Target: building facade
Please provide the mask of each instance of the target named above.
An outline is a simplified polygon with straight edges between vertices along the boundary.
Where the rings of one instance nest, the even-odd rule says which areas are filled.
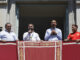
[[[35,29],[40,35],[43,40],[43,37],[46,29],[50,27],[49,24],[50,26],[50,22],[52,19],[56,19],[58,23],[58,27],[62,29],[64,39],[65,38],[66,38],[68,34],[72,32],[71,29],[72,24],[78,24],[76,25],[80,26],[80,1],[78,0],[0,0],[0,28],[4,29],[5,23],[10,22],[12,25],[12,29],[17,35],[17,37],[18,35],[21,40],[23,38],[21,37],[23,33],[27,30],[27,24],[32,23],[35,25]],[[80,31],[80,27],[79,26],[78,31]]]

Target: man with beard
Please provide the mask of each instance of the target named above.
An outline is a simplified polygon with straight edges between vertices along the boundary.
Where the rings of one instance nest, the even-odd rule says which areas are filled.
[[[40,41],[40,39],[39,34],[34,31],[34,25],[32,24],[28,24],[28,32],[25,32],[23,35],[23,40],[26,41],[32,41],[37,42],[35,41]]]

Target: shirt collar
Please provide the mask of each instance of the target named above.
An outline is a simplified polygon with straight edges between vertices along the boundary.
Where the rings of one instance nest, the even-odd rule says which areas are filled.
[[[51,30],[55,30],[57,28],[55,27],[56,28],[51,28]]]
[[[7,32],[9,31],[5,29],[6,33]],[[12,32],[11,30],[10,33]]]

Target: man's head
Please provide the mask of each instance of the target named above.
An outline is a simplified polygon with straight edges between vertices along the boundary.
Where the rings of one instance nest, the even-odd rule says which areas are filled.
[[[55,28],[57,24],[56,20],[52,20],[51,23],[51,27],[54,28]]]
[[[32,24],[28,24],[28,29],[34,30],[34,25]]]
[[[6,29],[9,33],[11,30],[11,24],[10,23],[6,23],[5,26]]]
[[[73,33],[77,32],[78,26],[76,24],[72,24],[72,31]]]

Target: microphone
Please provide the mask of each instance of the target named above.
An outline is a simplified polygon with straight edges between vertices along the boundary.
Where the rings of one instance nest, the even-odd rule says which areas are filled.
[[[27,31],[30,33],[33,31],[30,29]]]
[[[29,28],[28,33],[32,33],[33,29],[31,28]]]

